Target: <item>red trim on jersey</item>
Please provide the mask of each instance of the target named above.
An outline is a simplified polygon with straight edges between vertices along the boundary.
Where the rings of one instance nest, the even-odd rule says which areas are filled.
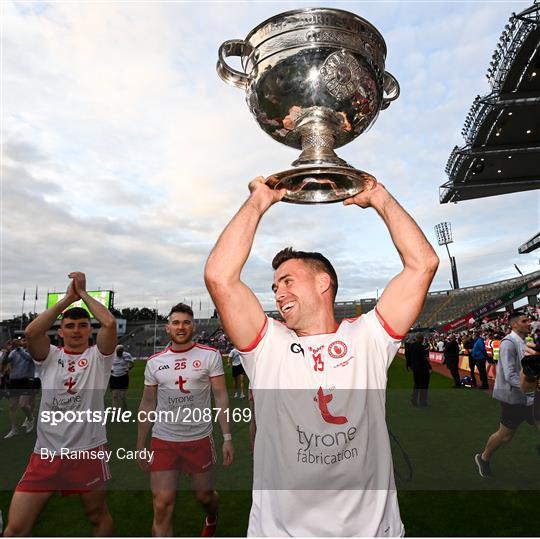
[[[199,348],[212,351],[218,351],[218,349],[214,347],[209,347],[211,346],[204,345],[200,343],[195,343],[195,347],[196,346]]]
[[[389,335],[393,338],[397,340],[400,340],[404,338],[404,335],[400,335],[395,332],[388,324],[382,316],[378,310],[375,306],[375,311],[378,319],[383,327]]]
[[[92,347],[86,347],[84,351],[80,352],[70,351],[64,348],[62,348],[64,353],[68,355],[81,355],[91,348]],[[108,355],[110,355],[109,353]]]
[[[264,323],[262,327],[253,341],[246,348],[242,349],[238,348],[238,351],[242,353],[248,353],[254,350],[256,347],[260,342],[264,336],[265,335],[268,323],[268,319],[266,316],[265,319]]]
[[[144,386],[149,387],[158,387],[158,384],[146,384],[145,382]]]
[[[191,343],[193,344],[189,347],[185,349],[179,350],[173,350],[172,347],[174,345],[169,346],[167,349],[167,351],[169,351],[173,353],[185,353],[191,350],[198,344],[195,343]]]
[[[335,334],[339,330],[340,324],[336,324],[338,323],[336,322],[335,328],[333,331],[329,332],[313,334],[299,336],[295,330],[292,330],[299,338],[302,337],[323,336],[324,335],[331,335]]]
[[[355,322],[356,321],[360,318],[360,316],[358,317],[349,318],[345,318],[341,321],[343,322],[344,321],[351,323]]]
[[[166,349],[162,350],[162,351],[152,355],[148,357],[148,360],[150,360],[169,351],[169,350],[168,346]]]

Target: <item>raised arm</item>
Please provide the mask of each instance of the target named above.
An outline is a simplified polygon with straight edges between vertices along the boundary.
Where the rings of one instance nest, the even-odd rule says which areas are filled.
[[[399,254],[403,264],[403,270],[388,283],[377,305],[377,310],[395,333],[403,335],[407,333],[412,325],[417,319],[423,307],[428,290],[437,269],[439,261],[438,257],[421,230],[413,219],[399,204],[385,188],[382,184],[378,183],[369,176],[368,187],[362,192],[354,197],[344,201],[344,205],[356,204],[362,208],[373,207],[381,217],[389,230],[392,240]]]
[[[283,198],[285,191],[269,189],[264,183],[264,179],[259,177],[249,184],[251,194],[221,234],[207,261],[204,275],[207,288],[217,309],[225,331],[237,349],[245,349],[255,340],[265,321],[264,311],[255,295],[241,280],[241,273],[251,250],[256,230],[262,215],[275,203]]]
[[[74,288],[73,281],[70,281],[65,295],[63,299],[42,313],[29,324],[25,330],[25,335],[27,339],[27,344],[28,350],[32,357],[37,361],[42,361],[47,357],[50,347],[50,340],[47,333],[58,317],[68,306],[80,299]]]
[[[88,294],[86,290],[86,278],[84,273],[80,272],[73,272],[68,275],[73,279],[73,286],[78,296],[83,300],[100,324],[100,328],[98,332],[96,341],[99,351],[106,356],[114,353],[117,342],[117,329],[116,320],[107,308]]]

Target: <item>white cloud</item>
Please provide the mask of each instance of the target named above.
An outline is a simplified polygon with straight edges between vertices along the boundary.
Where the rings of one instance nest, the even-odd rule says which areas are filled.
[[[225,85],[214,72],[218,46],[226,39],[243,38],[259,21],[293,6],[283,3],[65,3],[41,4],[9,3],[4,8],[2,225],[2,319],[19,312],[23,288],[64,289],[69,270],[85,269],[92,287],[115,287],[118,305],[152,305],[158,297],[161,309],[186,296],[210,306],[202,278],[203,263],[219,233],[247,195],[247,183],[252,177],[286,169],[299,153],[276,143],[259,129],[247,108],[243,91]],[[463,284],[494,280],[516,261],[521,268],[536,269],[536,255],[519,258],[516,247],[538,229],[538,198],[534,192],[448,206],[438,205],[438,186],[445,180],[444,167],[453,145],[461,143],[459,132],[475,94],[486,92],[485,71],[500,32],[512,12],[528,5],[524,3],[461,3],[457,4],[330,2],[333,6],[354,11],[372,21],[382,32],[388,44],[388,68],[400,81],[403,95],[382,114],[371,130],[337,153],[354,165],[377,174],[418,221],[431,241],[433,225],[442,220],[452,220],[457,240],[453,247]],[[271,257],[285,245],[323,251],[336,263],[341,282],[340,300],[372,294],[399,270],[399,260],[381,220],[372,212],[355,208],[275,206],[262,221],[244,277],[270,308]],[[448,273],[443,262],[434,286],[444,288]],[[518,213],[522,222],[516,230],[513,218]]]

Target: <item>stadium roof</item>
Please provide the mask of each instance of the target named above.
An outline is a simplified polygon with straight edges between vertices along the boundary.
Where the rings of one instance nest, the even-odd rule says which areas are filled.
[[[536,0],[532,6],[518,14],[513,14],[503,31],[486,75],[491,85],[491,92],[483,97],[477,95],[466,119],[462,133],[466,144],[461,147],[455,146],[445,167],[449,180],[440,187],[440,202],[445,203],[485,197],[540,188],[540,4]]]
[[[527,241],[521,245],[518,249],[519,254],[523,254],[531,252],[538,248],[540,248],[540,231]]]

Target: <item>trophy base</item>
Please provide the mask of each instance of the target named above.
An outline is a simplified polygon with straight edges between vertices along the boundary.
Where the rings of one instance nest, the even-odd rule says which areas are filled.
[[[314,204],[339,202],[354,196],[362,191],[367,181],[375,181],[370,175],[353,167],[320,165],[316,166],[311,165],[306,167],[298,167],[277,173],[267,178],[266,183],[271,189],[286,189],[286,193],[282,201],[297,204]]]

